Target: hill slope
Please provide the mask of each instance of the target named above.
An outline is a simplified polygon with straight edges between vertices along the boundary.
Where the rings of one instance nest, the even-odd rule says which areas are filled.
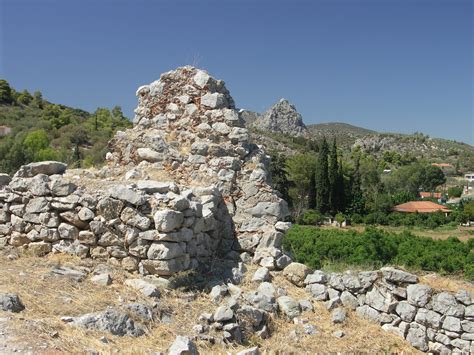
[[[65,162],[72,166],[88,166],[101,163],[105,158],[108,142],[115,132],[120,129],[131,125],[130,121],[124,116],[118,105],[111,110],[99,108],[92,114],[83,110],[49,102],[42,98],[41,93],[37,92],[33,96],[26,91],[18,93],[4,80],[0,80],[0,129],[0,158],[0,173],[10,173],[17,170],[21,165],[34,161],[49,160],[57,160]]]

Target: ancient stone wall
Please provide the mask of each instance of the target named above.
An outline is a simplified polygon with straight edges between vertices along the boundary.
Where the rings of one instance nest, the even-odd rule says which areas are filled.
[[[431,351],[436,353],[469,352],[474,340],[474,304],[469,292],[461,290],[456,294],[437,291],[427,285],[419,283],[418,276],[397,269],[386,267],[379,271],[357,272],[348,272],[341,274],[328,274],[321,271],[316,271],[307,275],[304,279],[306,290],[318,301],[325,301],[328,309],[333,309],[342,306],[355,310],[357,314],[381,325],[384,330],[392,332],[404,338],[416,348],[422,351]],[[291,279],[292,275],[299,281],[303,283],[301,270],[307,270],[303,265],[294,263],[283,271]]]
[[[228,260],[252,260],[273,269],[285,267],[291,260],[280,250],[283,234],[290,226],[283,221],[288,215],[287,204],[269,184],[270,178],[267,167],[269,159],[261,148],[248,142],[248,133],[224,83],[193,67],[184,67],[161,75],[160,80],[138,88],[137,95],[139,99],[133,128],[119,133],[111,140],[107,166],[99,170],[69,171],[64,164],[56,162],[33,163],[21,168],[12,180],[8,176],[0,175],[0,244],[21,247],[39,255],[51,252],[67,252],[84,257],[111,258],[129,270],[139,269],[143,274],[149,273],[165,275],[194,268],[216,257],[222,257]]]

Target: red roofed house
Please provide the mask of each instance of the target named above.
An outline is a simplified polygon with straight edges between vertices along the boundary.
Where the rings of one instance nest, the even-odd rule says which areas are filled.
[[[440,211],[447,214],[452,212],[444,206],[430,201],[409,201],[411,202],[404,203],[393,207],[393,211],[408,213],[416,213],[414,212],[423,213],[432,213]]]

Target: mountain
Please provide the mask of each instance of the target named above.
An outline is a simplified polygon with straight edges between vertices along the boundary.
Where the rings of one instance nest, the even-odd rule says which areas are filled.
[[[262,114],[247,111],[242,113],[247,127],[251,127],[260,130],[275,133],[281,133],[296,136],[308,136],[308,130],[304,123],[301,115],[297,110],[295,106],[285,99],[280,99],[280,101],[275,104]]]
[[[378,134],[378,132],[368,129],[360,127],[355,126],[347,123],[337,122],[331,122],[327,123],[312,124],[307,126],[311,136],[316,139],[324,137],[336,137],[338,142],[346,146],[349,146],[354,144],[356,140],[364,137],[368,135]]]

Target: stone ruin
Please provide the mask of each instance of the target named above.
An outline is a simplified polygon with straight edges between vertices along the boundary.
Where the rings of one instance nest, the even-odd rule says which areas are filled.
[[[206,265],[216,258],[228,260],[251,260],[272,269],[285,267],[291,260],[280,249],[283,234],[289,227],[289,223],[282,222],[289,214],[287,204],[269,184],[270,178],[267,167],[269,159],[261,147],[250,143],[248,132],[223,81],[214,79],[204,71],[188,66],[162,74],[159,80],[139,88],[137,94],[139,101],[132,129],[117,133],[110,143],[106,166],[100,170],[67,170],[64,164],[56,162],[33,163],[22,167],[11,179],[5,175],[0,176],[0,248],[8,245],[25,249],[36,255],[58,252],[93,258],[108,258],[130,271],[165,276]]]
[[[138,89],[137,94],[139,100],[133,128],[117,134],[111,141],[106,166],[100,169],[68,170],[65,164],[57,162],[42,162],[25,165],[12,177],[0,173],[0,249],[18,248],[32,254],[41,256],[50,253],[67,253],[86,258],[102,259],[131,271],[167,277],[183,271],[219,265],[231,273],[226,274],[227,284],[213,286],[210,297],[216,300],[232,296],[227,306],[219,306],[211,317],[221,324],[228,339],[239,342],[245,332],[264,338],[271,335],[267,323],[269,315],[279,313],[295,321],[303,310],[313,309],[309,301],[297,302],[287,295],[278,295],[272,284],[269,270],[283,270],[283,275],[296,286],[305,287],[312,300],[323,302],[333,313],[333,323],[345,322],[344,306],[404,338],[419,350],[439,353],[472,351],[474,340],[474,304],[469,293],[462,290],[455,295],[434,290],[420,283],[416,276],[389,267],[377,271],[328,274],[291,261],[281,250],[282,239],[289,226],[287,204],[271,186],[267,167],[269,160],[262,148],[250,142],[248,132],[224,83],[193,67],[183,67],[162,75],[159,80]],[[246,262],[261,265],[251,280],[260,284],[257,290],[241,295],[237,284],[242,280]],[[144,283],[142,279],[126,280],[127,285]],[[97,313],[77,318],[89,322]],[[111,309],[103,313],[109,318]]]

